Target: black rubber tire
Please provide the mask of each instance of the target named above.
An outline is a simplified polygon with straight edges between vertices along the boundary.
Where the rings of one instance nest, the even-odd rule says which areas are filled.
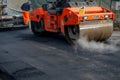
[[[33,34],[38,36],[44,34],[42,33],[46,32],[44,29],[44,20],[42,18],[40,22],[31,21],[31,29],[33,33]],[[40,29],[41,29],[41,30],[40,31]]]
[[[31,29],[34,35],[38,35],[39,34],[37,30],[36,32],[35,26],[36,28],[35,24],[36,26],[36,22],[32,21],[31,22]]]
[[[79,26],[65,26],[65,37],[67,41],[70,45],[75,45],[77,41],[79,38],[80,33]],[[72,28],[70,29],[75,28],[76,29],[75,38],[77,39],[72,39],[69,34],[69,29]]]

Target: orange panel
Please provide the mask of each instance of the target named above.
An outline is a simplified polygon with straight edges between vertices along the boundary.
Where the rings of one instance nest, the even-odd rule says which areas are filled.
[[[58,32],[58,22],[57,15],[50,15],[50,14],[46,12],[46,15],[44,16],[45,24],[45,30],[47,31],[54,32]]]
[[[44,10],[41,8],[38,8],[34,9],[34,10],[30,12],[30,19],[33,21],[39,22],[42,17],[43,19],[43,17],[45,14]]]
[[[103,9],[100,7],[96,6],[92,6],[90,7],[85,7],[85,12],[88,13],[96,13],[103,12]]]
[[[114,18],[114,15],[111,11],[101,7],[95,6],[93,7],[85,7],[85,13],[83,14],[79,14],[80,10],[80,7],[72,7],[64,8],[62,13],[61,15],[55,14],[57,15],[53,15],[49,14],[46,10],[45,12],[42,8],[37,8],[31,12],[30,13],[30,19],[34,21],[39,22],[42,17],[44,20],[45,30],[47,31],[54,32],[58,32],[59,28],[64,34],[64,26],[67,25],[76,25],[80,24],[80,21],[83,20],[84,20],[84,16],[87,16],[88,18],[88,20],[104,20],[104,17],[106,14],[109,15],[109,18],[112,19]],[[100,16],[96,18],[95,18],[92,16]]]

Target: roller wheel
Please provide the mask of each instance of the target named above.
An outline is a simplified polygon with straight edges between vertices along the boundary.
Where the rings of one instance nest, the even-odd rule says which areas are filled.
[[[80,31],[79,30],[79,26],[65,26],[65,37],[68,43],[73,45],[77,43],[76,42],[79,38]]]
[[[44,27],[44,20],[42,18],[40,22],[31,21],[31,26],[32,32],[35,34],[33,35],[38,35],[36,36],[43,34],[45,32]]]

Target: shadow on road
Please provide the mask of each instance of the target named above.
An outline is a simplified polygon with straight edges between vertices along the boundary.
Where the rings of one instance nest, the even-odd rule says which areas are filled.
[[[36,36],[31,33],[30,34],[26,33],[28,34],[25,33],[23,33],[18,36],[17,37],[17,38],[21,38],[21,40],[26,41],[27,41],[40,45],[38,46],[43,45],[47,47],[47,46],[50,47],[48,46],[53,47],[54,47],[54,48],[66,51],[70,53],[74,53],[74,46],[72,46],[69,44],[67,42],[65,38],[62,34],[56,33],[50,33],[44,34],[40,36]]]
[[[4,72],[0,71],[0,80],[15,80],[13,77]]]
[[[41,45],[47,46],[46,47],[46,48],[50,46],[51,47],[53,47],[60,50],[66,51],[66,52],[74,54],[75,53],[82,54],[86,53],[87,54],[88,52],[88,55],[92,55],[89,53],[95,54],[97,53],[93,50],[91,50],[84,48],[82,47],[84,46],[76,45],[72,46],[68,44],[65,38],[62,34],[54,33],[50,33],[44,34],[40,36],[36,36],[31,33],[23,33],[18,36],[17,37],[17,38],[21,38],[21,40],[26,41],[28,41],[36,44],[40,46]],[[112,45],[108,42],[110,41],[104,43],[100,43],[94,42],[94,45],[98,46],[97,45],[101,48],[101,46],[100,46],[101,44],[103,48],[104,45],[110,46],[108,45]],[[88,42],[83,41],[85,44],[87,47],[87,45],[90,46],[90,44],[93,44]],[[98,53],[104,53],[102,52],[107,53],[107,51],[99,52],[101,51],[97,52]],[[91,47],[93,47],[92,45]],[[87,43],[89,44],[86,44]],[[103,49],[104,51],[104,48]]]
[[[10,28],[0,28],[0,33],[3,32],[13,31],[26,29],[29,27],[12,27]]]

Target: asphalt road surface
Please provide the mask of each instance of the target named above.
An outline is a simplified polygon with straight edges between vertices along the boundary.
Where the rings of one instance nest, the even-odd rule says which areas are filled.
[[[68,45],[62,35],[54,34],[50,33],[52,34],[44,35],[39,37],[32,34],[31,30],[27,29],[23,29],[19,30],[12,30],[4,31],[0,32],[0,72],[4,72],[5,76],[7,76],[6,78],[11,78],[12,79],[5,79],[3,76],[0,76],[0,80],[28,80],[120,80],[120,31],[118,31],[114,32],[112,36],[108,41],[104,43],[90,42],[85,42],[85,40],[81,40],[77,43],[80,45],[72,46]],[[2,75],[2,73],[0,73],[0,75]],[[8,77],[8,73],[9,75],[9,77]]]

